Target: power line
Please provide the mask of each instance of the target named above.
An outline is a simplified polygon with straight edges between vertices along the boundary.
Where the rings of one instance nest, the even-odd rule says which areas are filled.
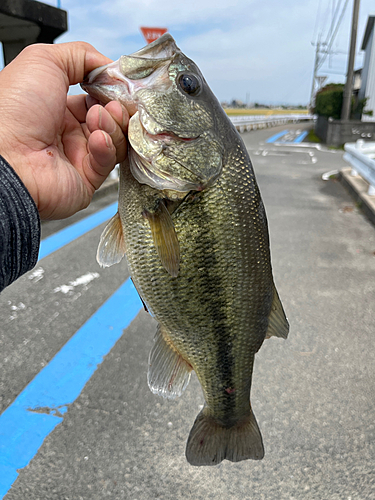
[[[327,47],[322,57],[319,61],[317,69],[321,67],[325,60],[331,48],[338,31],[340,25],[344,16],[348,2],[350,0],[345,0],[345,3],[342,9],[340,17],[337,22],[336,26],[329,42],[326,42],[327,46]]]
[[[319,19],[321,4],[321,0],[319,0],[318,8],[316,17],[314,29],[312,39],[312,43],[311,41],[312,45],[314,42],[317,31],[317,30]]]
[[[337,34],[345,13],[349,0],[345,0],[344,5],[342,0],[337,0],[336,7],[333,0],[332,1],[332,19],[324,42],[322,42],[324,29],[321,30],[316,42],[311,44],[316,46],[312,86],[310,100],[310,104],[312,107],[316,91],[320,88],[321,84],[320,78],[318,76],[318,71],[322,66],[327,58],[327,56],[332,54],[332,46]],[[316,24],[319,18],[321,6],[319,2]],[[325,18],[324,26],[325,26],[328,15]]]
[[[339,12],[339,8],[342,2],[342,0],[338,0],[338,2],[336,6],[336,9],[334,9],[334,0],[332,0],[332,4],[333,8],[331,25],[327,34],[326,42],[325,42],[328,46],[328,40],[331,36],[332,35],[335,23],[337,17]]]

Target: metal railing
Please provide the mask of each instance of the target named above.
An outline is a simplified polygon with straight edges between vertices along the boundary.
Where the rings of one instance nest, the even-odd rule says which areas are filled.
[[[288,123],[297,123],[301,121],[308,121],[314,119],[314,115],[300,114],[286,114],[282,115],[251,115],[229,116],[232,122],[235,126],[237,130],[241,133],[248,131],[271,127]]]
[[[366,142],[362,140],[359,140],[354,143],[346,143],[344,146],[345,152],[343,158],[347,162],[352,166],[351,175],[354,176],[361,175],[369,184],[368,195],[375,196],[375,142]]]

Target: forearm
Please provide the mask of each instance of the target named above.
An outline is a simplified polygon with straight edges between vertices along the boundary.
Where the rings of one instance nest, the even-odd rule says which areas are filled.
[[[32,198],[27,190],[15,172],[4,159],[0,155],[0,291],[36,265],[38,255],[40,239],[40,220],[38,211]]]

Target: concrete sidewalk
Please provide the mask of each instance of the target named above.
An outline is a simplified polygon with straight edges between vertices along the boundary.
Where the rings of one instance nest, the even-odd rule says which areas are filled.
[[[370,221],[375,225],[375,196],[370,196],[367,194],[369,186],[368,182],[359,175],[355,176],[355,177],[351,175],[352,167],[345,167],[340,170],[339,174],[339,178],[342,183],[347,190],[357,203],[358,206],[363,212]]]

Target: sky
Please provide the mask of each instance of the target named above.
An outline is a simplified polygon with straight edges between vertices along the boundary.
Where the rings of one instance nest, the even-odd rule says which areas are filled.
[[[60,7],[68,11],[69,31],[57,39],[56,43],[78,40],[83,40],[92,44],[105,55],[115,60],[124,54],[129,54],[143,47],[146,43],[140,31],[139,26],[166,27],[184,53],[197,63],[209,85],[220,101],[229,101],[236,99],[251,103],[306,105],[310,99],[315,53],[314,42],[328,40],[330,27],[335,9],[339,15],[346,3],[346,9],[332,47],[334,53],[327,57],[318,74],[329,77],[326,82],[344,82],[347,69],[347,56],[349,47],[353,0],[236,0],[202,0],[186,3],[173,0],[60,0]],[[360,49],[368,16],[375,13],[374,0],[361,0],[359,18],[355,70],[363,64],[363,53]],[[44,0],[51,5],[57,6],[57,0]]]

